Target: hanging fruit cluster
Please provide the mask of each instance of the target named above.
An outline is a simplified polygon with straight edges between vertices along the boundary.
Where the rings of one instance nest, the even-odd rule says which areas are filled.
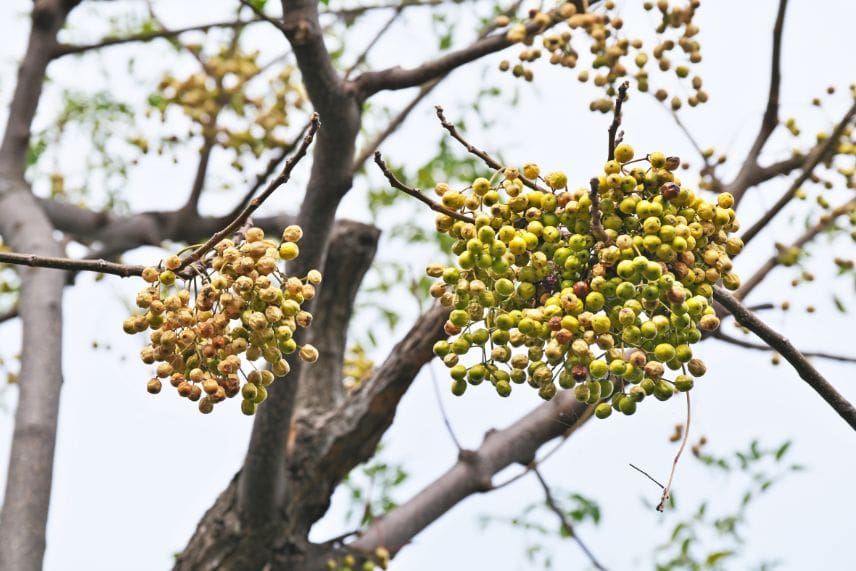
[[[741,240],[728,234],[738,229],[731,195],[723,192],[712,203],[682,185],[674,173],[681,160],[656,152],[635,160],[633,147],[621,143],[589,188],[569,189],[565,172],[542,173],[535,163],[496,172],[492,179],[478,178],[460,192],[441,182],[434,188],[448,212],[436,220],[437,230],[452,237],[456,263],[449,266],[430,264],[427,273],[437,279],[430,293],[452,309],[444,328],[450,339],[437,342],[433,350],[450,370],[453,394],[462,395],[469,386],[489,382],[501,397],[509,395],[514,384],[530,384],[545,400],[554,397],[558,387],[574,390],[577,399],[596,405],[597,417],[608,417],[614,409],[630,415],[646,396],[665,401],[677,391],[688,391],[705,371],[705,364],[693,355],[692,345],[720,325],[712,304],[713,285],[720,282],[733,291],[739,286],[739,277],[732,272],[732,257],[742,250]]]
[[[281,241],[266,239],[262,228],[252,227],[236,240],[223,240],[214,247],[214,254],[184,268],[182,259],[176,255],[166,258],[161,267],[147,267],[141,277],[150,284],[136,295],[136,304],[141,312],[126,319],[122,326],[129,335],[151,330],[148,343],[141,352],[142,362],[156,365],[156,375],[148,381],[149,393],[160,393],[164,380],[174,387],[180,396],[196,402],[201,413],[211,413],[215,404],[241,394],[241,411],[250,416],[267,397],[267,387],[277,378],[289,374],[290,366],[283,356],[296,352],[301,360],[311,363],[318,359],[318,349],[308,344],[298,347],[293,335],[298,327],[309,327],[313,315],[300,308],[304,301],[312,299],[322,274],[311,269],[305,278],[288,276],[282,271],[281,262],[294,260],[299,254],[298,242],[303,234],[299,226],[289,226],[283,232]],[[255,365],[262,358],[269,369]],[[179,275],[193,275],[183,280]]]

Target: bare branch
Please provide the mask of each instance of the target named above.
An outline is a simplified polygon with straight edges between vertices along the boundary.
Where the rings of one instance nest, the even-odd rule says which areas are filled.
[[[811,241],[833,223],[838,217],[856,211],[856,199],[852,199],[822,215],[820,219],[816,224],[809,228],[794,242],[788,248],[796,248],[800,249]],[[744,282],[734,295],[737,299],[742,300],[780,263],[779,256],[775,255],[765,261],[755,272],[751,277]]]
[[[545,494],[545,501],[548,508],[556,514],[564,531],[575,541],[595,568],[601,571],[605,571],[605,569],[590,550],[584,543],[579,536],[564,511],[559,507],[554,498],[550,487],[538,469],[536,467],[533,471],[537,478]]]
[[[608,130],[608,160],[613,160],[616,144],[616,140],[622,119],[622,106],[627,97],[627,91],[629,87],[629,82],[625,81],[619,86],[614,109],[613,120]]]
[[[599,194],[599,179],[595,177],[590,179],[590,183],[591,217],[591,224],[592,234],[599,240],[606,244],[610,242],[609,236],[603,228],[601,219],[603,214],[600,209]]]
[[[746,308],[733,296],[718,285],[714,290],[714,298],[733,314],[740,324],[754,333],[785,358],[793,367],[804,381],[828,403],[850,426],[856,430],[856,408],[839,393],[790,342],[785,336],[773,330]]]
[[[473,219],[458,212],[435,202],[426,196],[419,190],[406,185],[398,179],[394,175],[385,163],[380,152],[376,150],[375,155],[375,161],[392,186],[419,200],[435,211],[458,220],[473,223]]]
[[[89,271],[126,277],[139,276],[142,272],[145,266],[135,265],[128,265],[111,262],[101,259],[77,259],[6,252],[0,252],[0,263],[5,263],[26,266],[57,269],[71,271]]]
[[[791,200],[799,189],[811,176],[817,165],[827,157],[838,146],[840,138],[849,125],[856,112],[856,102],[854,102],[837,125],[830,136],[821,144],[814,148],[812,152],[805,157],[802,166],[802,171],[787,190],[774,205],[765,211],[764,215],[741,236],[745,245],[780,212]]]
[[[760,128],[755,140],[743,163],[740,172],[737,176],[737,180],[743,179],[750,171],[757,169],[758,159],[766,143],[778,124],[781,75],[781,46],[786,8],[788,0],[779,0],[779,5],[773,31],[773,41],[769,91],[765,110]],[[738,202],[742,195],[741,191],[734,197]],[[745,193],[745,190],[748,186],[742,185]]]
[[[757,343],[734,337],[725,333],[721,330],[718,330],[712,334],[712,337],[729,344],[748,349],[764,351],[774,351],[768,345],[761,343]],[[856,357],[829,353],[825,352],[801,351],[802,355],[808,358],[819,358],[843,362],[856,363]]]
[[[188,32],[200,31],[205,32],[217,28],[238,28],[265,21],[261,19],[254,19],[242,20],[238,19],[191,26],[175,29],[164,29],[137,33],[122,37],[109,37],[94,43],[77,45],[57,43],[52,52],[51,58],[55,59],[66,55],[79,54],[108,47],[137,42],[147,42],[157,39],[171,39]]]
[[[197,168],[188,199],[182,210],[188,212],[197,213],[198,204],[203,190],[214,142],[212,137],[205,137],[203,144],[200,150]]]
[[[266,15],[263,11],[247,0],[239,0],[242,5],[251,9],[258,19],[262,20],[272,25],[285,34],[285,29],[282,23],[279,21]]]
[[[346,79],[363,63],[364,63],[369,53],[386,32],[388,31],[401,14],[404,6],[397,6],[392,15],[376,33],[372,39],[345,72],[344,77]]]
[[[315,134],[320,126],[320,121],[316,112],[312,117],[310,127],[294,155],[287,160],[280,174],[272,180],[261,194],[250,201],[237,217],[195,250],[188,256],[182,260],[182,264],[178,270],[182,270],[191,264],[199,260],[217,244],[240,228],[249,217],[280,187],[288,181],[294,168],[305,155],[314,138]]]

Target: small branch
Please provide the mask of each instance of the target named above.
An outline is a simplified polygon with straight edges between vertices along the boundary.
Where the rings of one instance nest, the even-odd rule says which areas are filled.
[[[90,271],[126,277],[140,276],[145,266],[137,265],[128,265],[111,262],[101,259],[76,259],[7,252],[0,252],[0,263],[73,271]]]
[[[657,485],[660,489],[665,489],[665,486],[658,481],[654,478],[647,472],[638,467],[631,463],[629,463],[629,466],[642,474]]]
[[[285,30],[283,24],[275,19],[265,14],[262,10],[258,8],[252,3],[247,0],[239,0],[242,5],[251,9],[258,19],[266,22],[272,25],[276,28],[283,33],[285,33]]]
[[[608,160],[613,160],[618,132],[622,119],[622,106],[627,97],[627,91],[629,87],[629,82],[625,81],[619,86],[614,111],[613,120],[608,130]]]
[[[351,74],[363,63],[364,63],[369,53],[386,32],[390,29],[394,22],[398,19],[402,12],[404,7],[402,4],[396,8],[392,15],[376,33],[372,39],[351,65],[346,69],[344,76],[345,79],[349,78]]]
[[[207,136],[204,141],[200,153],[197,169],[188,199],[186,203],[182,209],[188,212],[197,213],[198,205],[203,189],[214,143],[213,137]]]
[[[856,102],[854,102],[837,125],[830,136],[813,150],[804,160],[802,166],[802,171],[781,198],[765,212],[763,216],[744,233],[742,237],[744,244],[748,244],[750,240],[774,218],[791,200],[799,189],[811,176],[817,165],[836,149],[842,135],[856,112]]]
[[[132,34],[124,37],[107,38],[94,43],[77,45],[60,43],[56,45],[51,56],[54,59],[67,55],[78,54],[107,47],[136,42],[148,42],[158,38],[171,39],[188,32],[199,31],[206,32],[215,28],[237,28],[264,21],[260,19],[252,19],[250,20],[237,20],[218,22],[169,30],[165,29],[161,30]]]
[[[440,392],[438,380],[434,370],[430,363],[428,363],[428,370],[431,377],[432,384],[437,404],[447,431],[460,454],[463,448],[452,426],[444,405],[442,400],[442,396]]]
[[[474,223],[472,218],[434,202],[419,190],[406,185],[395,177],[395,176],[384,162],[380,151],[375,151],[375,161],[392,186],[421,201],[433,210],[437,212],[465,222]]]
[[[1,314],[0,315],[0,325],[6,322],[17,318],[20,316],[18,304],[16,302],[11,308]]]
[[[669,478],[666,485],[663,490],[660,502],[656,507],[656,511],[663,512],[670,497],[671,488],[678,463],[687,443],[690,431],[691,415],[691,408],[690,393],[686,391],[686,401],[687,411],[686,424],[681,444],[675,456]]]
[[[599,182],[597,177],[590,179],[591,220],[592,234],[599,240],[606,244],[610,242],[610,238],[602,226],[602,213],[600,209],[599,194]]]
[[[465,147],[468,152],[480,158],[489,167],[495,170],[500,170],[504,169],[504,165],[485,151],[481,150],[470,143],[463,137],[455,126],[446,119],[442,105],[435,106],[437,116],[440,121],[442,126],[449,132],[451,136]],[[526,186],[535,190],[545,191],[539,187],[536,182],[528,179],[520,175],[519,178]]]
[[[320,126],[320,121],[317,113],[313,113],[310,126],[295,154],[287,160],[281,173],[269,183],[265,190],[258,196],[250,201],[234,220],[217,232],[208,240],[183,260],[178,270],[182,270],[200,259],[218,243],[241,227],[244,223],[277,189],[288,181],[294,168],[305,155],[314,138],[315,134]]]
[[[552,492],[548,484],[543,477],[539,470],[536,467],[533,471],[537,478],[545,494],[545,501],[549,509],[555,513],[559,519],[561,525],[570,536],[579,546],[585,554],[593,566],[600,571],[605,571],[605,569],[599,562],[595,556],[583,542],[575,531],[573,526],[566,515],[558,505],[553,497]]]
[[[787,338],[769,327],[738,301],[738,299],[717,285],[714,289],[714,298],[733,314],[739,323],[754,333],[785,358],[794,368],[803,380],[829,404],[852,428],[856,429],[856,408],[839,393],[790,342]]]
[[[820,220],[810,228],[787,248],[801,248],[811,241],[818,235],[827,228],[840,216],[851,212],[856,211],[856,199],[852,199],[847,202],[822,215]],[[773,255],[748,279],[744,282],[734,295],[739,300],[743,299],[769,275],[770,271],[780,264],[778,255]]]
[[[711,336],[717,339],[736,346],[748,349],[764,351],[774,351],[768,345],[761,343],[757,343],[737,338],[727,334],[720,330],[716,330]],[[852,357],[848,356],[823,352],[800,351],[802,355],[808,358],[819,358],[843,362],[856,363],[856,357]]]

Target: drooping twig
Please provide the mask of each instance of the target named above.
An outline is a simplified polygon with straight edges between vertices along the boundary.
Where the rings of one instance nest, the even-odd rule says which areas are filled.
[[[622,106],[627,97],[627,91],[629,87],[629,82],[625,80],[619,87],[614,109],[613,120],[608,130],[608,160],[613,160],[617,139],[618,131],[620,127],[622,119]]]
[[[591,211],[591,225],[592,235],[604,243],[609,243],[610,239],[602,225],[602,213],[600,209],[599,194],[599,182],[597,176],[590,180],[591,191],[590,189]]]
[[[442,126],[449,132],[452,137],[463,145],[468,152],[480,158],[489,167],[495,170],[501,170],[505,166],[485,151],[476,147],[467,141],[453,124],[446,119],[442,105],[435,106],[437,116],[440,121]],[[544,190],[538,186],[536,182],[528,179],[522,176],[518,176],[526,186],[535,190]]]
[[[605,571],[605,569],[590,550],[581,539],[575,530],[564,511],[559,507],[554,498],[550,487],[538,469],[534,467],[533,471],[537,478],[545,494],[545,501],[548,508],[556,514],[564,530],[578,545],[595,568],[601,571]]]
[[[856,102],[854,102],[830,135],[823,143],[814,148],[812,152],[804,159],[802,166],[802,171],[787,190],[774,205],[765,211],[764,215],[741,236],[745,245],[766,226],[793,198],[801,186],[810,178],[818,164],[822,161],[838,146],[839,140],[856,113]]]
[[[720,330],[716,330],[712,335],[715,339],[743,348],[762,351],[774,351],[768,345],[761,343],[757,343],[738,338],[727,334]],[[800,351],[806,358],[819,358],[843,362],[856,363],[856,357],[829,353],[825,352]]]
[[[737,298],[717,285],[714,289],[714,299],[720,303],[733,314],[740,324],[754,333],[785,358],[794,368],[803,380],[829,404],[852,428],[856,429],[856,407],[841,395],[790,342],[785,336],[773,330],[739,302]]]
[[[441,414],[444,424],[451,439],[455,445],[459,453],[463,450],[463,448],[454,430],[442,400],[442,396],[439,389],[436,373],[430,363],[428,365],[428,370],[431,377],[431,382],[434,392],[437,404]]]
[[[660,502],[655,509],[660,512],[664,511],[666,504],[669,500],[672,485],[678,463],[687,443],[690,431],[691,415],[691,408],[690,393],[686,392],[686,397],[687,415],[686,424],[682,440],[679,448],[674,458],[671,471],[666,485],[663,490]]]
[[[272,180],[261,194],[250,201],[237,217],[220,230],[183,260],[179,270],[183,269],[200,259],[218,243],[236,231],[277,189],[288,181],[294,168],[305,155],[320,125],[320,121],[317,113],[313,113],[310,126],[295,154],[287,160],[280,174]]]
[[[374,155],[375,161],[392,186],[419,200],[435,211],[461,221],[473,223],[474,221],[472,218],[450,209],[433,201],[419,190],[406,185],[398,179],[391,171],[385,163],[380,152],[376,151]]]

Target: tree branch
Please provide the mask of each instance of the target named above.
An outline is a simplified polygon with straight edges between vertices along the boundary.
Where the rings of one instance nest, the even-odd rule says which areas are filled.
[[[613,120],[608,130],[608,160],[613,160],[617,139],[618,133],[622,120],[622,106],[627,97],[627,91],[629,87],[629,82],[625,81],[619,86],[614,109]]]
[[[410,499],[374,522],[363,535],[349,545],[359,549],[372,550],[383,545],[393,554],[397,552],[421,531],[465,498],[475,493],[489,491],[492,487],[491,479],[494,474],[514,463],[528,465],[533,459],[535,453],[542,444],[562,435],[567,426],[574,424],[577,418],[586,413],[588,406],[576,400],[572,391],[562,391],[552,400],[539,406],[506,429],[488,432],[481,446],[475,451],[462,451],[458,460],[449,470]]]
[[[714,290],[714,298],[733,314],[736,320],[742,325],[754,333],[785,358],[794,368],[802,379],[830,405],[852,428],[856,431],[856,408],[839,393],[790,342],[787,338],[772,329],[747,309],[733,296],[718,285]]]
[[[578,545],[595,568],[601,571],[605,571],[605,569],[590,550],[581,539],[576,532],[573,525],[568,518],[564,511],[559,507],[554,498],[550,487],[538,469],[536,467],[533,471],[545,494],[545,502],[548,508],[555,513],[558,518],[563,531],[569,535]]]
[[[770,83],[766,107],[759,131],[736,179],[741,180],[758,167],[758,158],[770,136],[778,124],[778,118],[781,77],[781,47],[785,15],[788,0],[779,0],[779,5],[773,31],[772,59],[770,73]],[[748,186],[741,183],[743,190],[735,195],[735,201],[739,202]]]
[[[376,163],[393,187],[413,197],[427,205],[431,209],[437,212],[461,221],[470,222],[474,222],[472,218],[450,209],[433,201],[422,193],[420,190],[407,186],[394,175],[385,163],[380,152],[376,151],[374,155]]]
[[[316,112],[311,118],[311,125],[294,155],[287,160],[280,174],[270,182],[262,193],[250,201],[237,217],[216,233],[202,245],[193,251],[190,255],[183,259],[179,271],[185,269],[191,264],[199,260],[217,244],[240,228],[244,223],[275,191],[289,180],[292,172],[295,167],[305,155],[314,138],[315,134],[320,126],[320,121]]]
[[[24,254],[9,252],[0,252],[0,263],[5,263],[24,266],[57,269],[71,271],[89,271],[126,277],[139,276],[142,272],[145,266],[120,264],[100,259],[74,259],[61,257],[43,256],[32,254]]]
[[[821,144],[814,148],[810,154],[806,156],[802,164],[802,171],[787,190],[774,205],[767,209],[763,216],[741,236],[745,245],[778,214],[790,201],[802,185],[808,180],[819,163],[838,147],[839,140],[856,113],[856,102],[854,102],[837,125],[830,136]]]
[[[260,19],[239,20],[241,19],[190,26],[176,29],[167,29],[143,32],[121,37],[109,37],[93,43],[76,45],[72,44],[57,43],[51,54],[51,58],[55,59],[66,55],[79,54],[108,47],[137,42],[147,42],[157,39],[171,39],[185,33],[197,31],[206,32],[215,28],[238,28],[265,21]]]
[[[757,343],[734,337],[725,333],[721,329],[716,331],[712,335],[714,338],[729,344],[748,349],[764,351],[773,351],[770,346],[762,343]],[[825,352],[801,351],[802,355],[808,358],[819,358],[850,363],[856,363],[856,357],[829,353]]]

